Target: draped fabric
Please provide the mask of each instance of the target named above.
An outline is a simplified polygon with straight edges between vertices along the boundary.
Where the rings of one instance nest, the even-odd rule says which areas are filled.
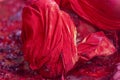
[[[112,6],[112,2],[110,2],[110,0],[107,1],[103,0],[70,0],[71,5],[73,10],[81,17],[93,24],[97,27],[104,30],[120,30],[120,18],[117,18],[120,16],[117,14],[118,12],[115,13],[114,8],[110,8],[114,6]],[[114,16],[115,14],[116,16],[116,17]]]
[[[101,7],[103,7],[102,9],[109,9],[102,5],[96,5],[99,3],[95,2],[95,3],[91,0],[55,0],[57,2],[54,2],[54,0],[40,0],[34,2],[29,6],[28,6],[23,9],[23,13],[22,22],[23,20],[22,31],[23,50],[25,61],[26,59],[29,63],[32,70],[38,70],[43,77],[52,78],[58,77],[68,72],[73,68],[80,57],[85,58],[83,59],[88,60],[94,57],[94,56],[107,55],[113,54],[116,50],[112,43],[107,38],[103,32],[101,32],[95,33],[95,30],[91,28],[92,31],[86,30],[84,29],[88,29],[92,26],[88,26],[88,28],[85,24],[86,28],[82,28],[81,26],[77,26],[80,32],[76,33],[76,27],[73,20],[70,16],[70,14],[65,12],[66,11],[72,11],[78,15],[78,16],[83,18],[98,28],[105,30],[119,30],[120,28],[120,20],[119,18],[115,18],[115,16],[110,15],[114,13],[108,14],[110,10],[109,10],[104,13],[101,9]],[[81,32],[86,33],[86,34],[81,36],[85,36],[84,37],[83,41],[77,44],[76,37]],[[94,33],[90,35],[87,34],[94,32]],[[83,30],[87,31],[89,32],[84,32]]]
[[[116,50],[114,46],[108,39],[103,32],[95,32],[97,33],[92,33],[88,35],[88,36],[84,38],[82,42],[79,43],[77,48],[78,50],[78,55],[80,55],[83,59],[88,60],[92,59],[95,55],[96,56],[107,55],[105,56],[113,54]]]
[[[76,43],[76,31],[75,26],[72,21],[68,14],[60,10],[57,4],[54,2],[50,0],[40,0],[29,6],[25,7],[23,11],[23,23],[22,32],[23,50],[25,59],[30,63],[30,67],[34,70],[40,70],[41,75],[45,76],[46,77],[54,77],[59,76],[64,72],[66,72],[70,70],[74,65],[77,60]]]
[[[107,30],[120,30],[120,8],[119,4],[120,6],[120,1],[118,0],[62,0],[60,4],[60,0],[56,0],[54,1],[59,2],[60,5],[61,3],[60,8],[61,6],[63,10],[65,7],[65,10],[72,10],[81,17],[87,21],[91,23],[100,29]]]

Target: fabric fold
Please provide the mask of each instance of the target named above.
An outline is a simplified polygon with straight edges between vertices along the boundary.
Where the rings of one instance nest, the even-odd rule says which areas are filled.
[[[39,70],[42,76],[43,75],[45,77],[51,77],[51,78],[60,76],[62,73],[67,72],[72,68],[77,60],[76,41],[76,31],[75,26],[72,21],[69,15],[66,13],[60,10],[58,6],[54,1],[47,0],[41,1],[43,0],[38,0],[40,1],[37,1],[31,5],[27,7],[24,8],[23,13],[23,23],[22,32],[23,50],[25,59],[29,62],[30,66],[33,70]]]

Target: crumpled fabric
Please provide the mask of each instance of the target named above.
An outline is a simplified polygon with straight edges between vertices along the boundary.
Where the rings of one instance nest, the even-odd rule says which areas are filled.
[[[22,19],[23,23],[22,28],[22,36],[23,46],[24,58],[29,62],[31,69],[35,70],[39,70],[40,74],[44,77],[52,78],[60,76],[63,73],[68,72],[73,67],[76,62],[78,58],[76,46],[76,30],[75,26],[72,21],[69,15],[66,13],[60,10],[58,6],[54,1],[48,0],[41,0],[34,2],[32,5],[28,6],[23,9],[23,15]]]
[[[100,32],[98,32],[92,33],[87,36],[79,43],[77,47],[78,53],[79,56],[85,60],[89,60],[96,56],[107,56],[113,54],[116,50],[116,49],[112,43],[105,35],[102,31]]]
[[[22,29],[22,33],[23,51],[25,60],[29,62],[30,68],[33,70],[38,70],[42,76],[42,77],[49,78],[53,78],[60,77],[70,71],[75,65],[79,60],[89,60],[96,56],[100,56],[103,55],[105,56],[113,54],[116,50],[114,46],[110,41],[105,35],[103,32],[96,32],[98,30],[96,30],[90,26],[85,24],[85,22],[82,22],[81,26],[76,26],[74,22],[69,13],[67,13],[67,9],[68,11],[70,10],[75,12],[78,16],[83,18],[97,27],[101,29],[108,30],[114,30],[119,29],[119,19],[116,23],[116,20],[109,19],[105,17],[101,16],[103,15],[96,11],[98,10],[92,8],[96,6],[91,7],[86,4],[86,0],[77,1],[79,0],[65,0],[62,2],[59,0],[54,0],[58,3],[57,4],[52,0],[39,0],[32,3],[31,4],[31,5],[24,8],[23,11],[22,24],[23,22]],[[78,43],[76,37],[77,35],[80,40],[81,39]],[[82,36],[81,33],[86,33]],[[77,27],[78,30],[76,30],[76,27]],[[81,35],[79,37],[78,34],[79,34]],[[94,32],[96,33],[92,33],[92,32]]]
[[[105,30],[120,30],[120,14],[119,16],[120,12],[120,5],[119,7],[120,3],[119,0],[65,0],[61,1],[61,3],[60,2],[60,0],[55,0],[57,3],[61,4],[60,6],[60,8],[61,6],[63,10],[69,10],[73,11],[78,15],[84,19],[97,27],[97,28]]]
[[[115,1],[111,2],[112,1],[99,0],[101,1],[97,0],[70,0],[71,5],[73,10],[80,16],[94,25],[100,29],[107,30],[120,30],[120,18],[118,18],[119,16],[119,12],[113,10],[115,10],[115,9],[112,3]],[[118,10],[120,11],[119,8]]]

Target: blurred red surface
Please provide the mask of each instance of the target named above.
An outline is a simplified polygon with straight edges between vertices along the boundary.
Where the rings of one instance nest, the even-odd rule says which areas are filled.
[[[34,71],[29,68],[28,63],[24,61],[23,54],[21,51],[21,40],[20,36],[21,34],[21,17],[22,9],[24,6],[24,1],[22,0],[0,0],[0,80],[44,80],[38,73],[37,71]],[[89,61],[85,63],[81,62],[77,63],[79,64],[76,68],[72,73],[68,75],[67,80],[112,80],[112,78],[114,74],[116,71],[116,64],[119,63],[120,59],[119,58],[120,56],[118,51],[117,53],[111,56],[105,57],[96,57]],[[82,38],[81,36],[81,39],[87,34],[95,31],[92,27],[90,32],[89,30],[88,33],[84,34]],[[90,26],[86,24],[82,24],[82,26],[86,26],[86,29],[90,29]],[[111,38],[112,36],[106,32],[107,36]]]
[[[37,74],[37,72],[30,70],[26,62],[24,61],[22,52],[21,51],[21,41],[20,37],[21,33],[21,17],[22,9],[24,5],[24,1],[22,0],[0,0],[0,80],[29,80],[27,79],[31,80],[35,80],[34,79],[32,76]],[[34,76],[36,80],[39,80],[40,80],[40,76],[38,79],[36,78],[38,77]]]

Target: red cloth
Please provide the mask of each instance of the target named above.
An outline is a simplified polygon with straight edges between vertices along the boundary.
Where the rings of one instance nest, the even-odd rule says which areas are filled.
[[[43,77],[52,78],[58,77],[65,73],[66,73],[72,69],[75,65],[75,64],[78,60],[78,55],[83,58],[83,57],[87,57],[88,60],[94,57],[95,56],[103,55],[107,55],[111,54],[115,52],[115,48],[112,44],[105,36],[103,32],[94,33],[86,37],[85,37],[84,41],[79,43],[77,48],[76,45],[76,28],[71,17],[65,11],[73,10],[78,16],[82,17],[89,22],[101,29],[108,30],[113,30],[120,29],[120,20],[112,17],[110,15],[106,16],[104,16],[108,14],[104,14],[100,12],[102,10],[97,7],[92,2],[88,2],[88,0],[65,0],[61,3],[60,0],[56,0],[59,5],[59,6],[52,0],[40,0],[33,2],[32,5],[25,7],[23,11],[23,23],[22,32],[23,50],[25,59],[29,62],[30,66],[33,70],[39,70],[39,71]],[[81,36],[85,36],[95,31],[95,30],[91,28],[90,31],[88,29],[92,26],[88,26],[83,23],[84,28],[80,26],[78,26],[78,33],[85,33],[85,34]],[[77,49],[78,47],[78,52],[77,54]],[[59,8],[60,5],[60,10]]]
[[[58,76],[59,76],[64,72],[62,71],[68,72],[74,65],[77,60],[76,43],[76,31],[75,26],[72,21],[68,14],[60,10],[58,6],[54,1],[48,0],[40,0],[36,2],[35,2],[30,6],[24,8],[23,13],[23,23],[22,32],[23,50],[25,59],[30,63],[30,67],[34,70],[38,70],[39,68],[41,75],[43,75],[44,77],[48,77],[52,78]]]
[[[79,43],[77,48],[78,50],[78,55],[82,57],[80,58],[86,59],[84,60],[89,60],[96,56],[105,56],[113,54],[116,50],[114,46],[108,39],[103,32],[95,32],[97,33],[92,33],[83,39],[83,41]]]
[[[97,27],[101,29],[108,30],[120,30],[120,14],[119,16],[120,12],[120,1],[118,0],[62,0],[61,3],[58,4],[63,4],[59,6],[63,8],[61,9],[68,10],[72,10],[81,17],[83,18]],[[57,2],[59,1],[57,0],[56,0]]]
[[[120,16],[117,14],[120,14],[116,11],[113,10],[116,8],[110,8],[115,6],[112,5],[112,1],[111,3],[110,0],[106,1],[107,0],[70,0],[72,8],[80,17],[82,17],[93,24],[97,27],[101,29],[108,30],[120,30]],[[115,16],[116,14],[116,18]]]

